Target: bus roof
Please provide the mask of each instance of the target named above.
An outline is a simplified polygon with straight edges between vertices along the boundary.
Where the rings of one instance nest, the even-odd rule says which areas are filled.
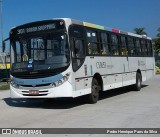
[[[101,29],[99,30],[104,30],[116,33],[123,34],[136,37],[150,39],[151,41],[151,37],[147,37],[146,35],[139,35],[134,33],[128,32],[113,28],[103,26],[87,22],[84,22],[76,20],[69,18],[55,18],[51,19],[42,20],[40,21],[55,20],[60,20],[61,19],[67,21],[65,22],[70,22],[70,23],[84,26],[92,28]],[[33,22],[29,22],[31,23],[35,23],[37,21]],[[19,26],[21,26],[28,24],[28,23],[25,24]],[[14,26],[11,30],[15,28],[17,27],[15,27]],[[18,27],[19,27],[18,25],[17,28]]]
[[[147,35],[139,35],[134,33],[128,32],[113,28],[103,26],[91,23],[78,21],[76,20],[71,19],[73,24],[77,24],[92,28],[101,29],[99,30],[104,30],[116,33],[123,34],[136,37],[150,39],[151,41],[151,38],[146,36]]]

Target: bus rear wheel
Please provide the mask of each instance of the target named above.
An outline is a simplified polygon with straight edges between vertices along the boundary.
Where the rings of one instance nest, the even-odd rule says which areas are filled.
[[[93,78],[91,88],[91,94],[89,94],[89,102],[92,104],[97,103],[98,99],[99,99],[99,95],[100,87],[98,82],[96,78]]]
[[[140,73],[137,73],[136,76],[136,85],[135,83],[134,88],[136,91],[140,91],[141,90],[142,82],[142,78]]]

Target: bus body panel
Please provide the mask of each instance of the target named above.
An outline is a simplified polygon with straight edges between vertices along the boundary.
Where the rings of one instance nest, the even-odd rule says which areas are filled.
[[[145,59],[144,57],[138,57],[140,58],[134,57],[100,57],[94,56],[96,57],[90,57],[88,56],[84,63],[81,67],[76,73],[76,79],[78,79],[76,82],[76,90],[82,89],[84,88],[85,90],[86,83],[85,85],[86,78],[88,82],[89,80],[88,86],[91,86],[91,81],[93,76],[97,73],[98,73],[101,75],[103,82],[104,87],[104,91],[107,90],[117,88],[119,87],[131,85],[136,83],[136,74],[139,69],[141,72],[142,77],[142,81],[145,81],[151,77],[153,77],[153,72],[154,72],[153,67],[152,65],[152,70],[148,69],[146,69],[146,64],[144,64],[145,60],[148,60],[152,62],[152,58]],[[88,75],[84,76],[84,65],[88,66],[87,67],[87,74]],[[85,63],[88,62],[88,64]],[[140,62],[141,64],[138,63]]]

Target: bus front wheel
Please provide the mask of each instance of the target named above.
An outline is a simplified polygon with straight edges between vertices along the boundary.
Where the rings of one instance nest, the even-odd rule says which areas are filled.
[[[99,99],[99,95],[100,87],[98,82],[96,78],[93,78],[91,88],[91,94],[89,94],[89,102],[93,104],[96,103],[97,103],[98,99]]]

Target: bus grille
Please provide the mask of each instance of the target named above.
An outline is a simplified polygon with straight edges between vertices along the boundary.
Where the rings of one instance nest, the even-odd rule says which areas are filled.
[[[39,94],[29,94],[29,91],[22,91],[23,96],[44,96],[48,95],[48,91],[47,90],[45,91],[39,91]]]
[[[23,94],[23,96],[47,96],[49,94],[43,94],[33,95],[27,94]]]

